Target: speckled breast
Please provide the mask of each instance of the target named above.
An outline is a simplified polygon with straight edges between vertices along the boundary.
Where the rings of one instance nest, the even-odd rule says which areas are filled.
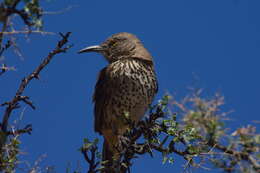
[[[125,125],[122,121],[122,117],[126,114],[130,116],[133,121],[139,121],[144,115],[148,107],[151,103],[156,92],[158,87],[155,72],[152,64],[149,64],[141,60],[132,58],[118,61],[110,64],[107,69],[107,72],[109,72],[109,76],[111,87],[110,99],[108,98],[106,114],[110,116],[106,116],[107,120],[106,121],[105,128],[111,128],[115,131],[120,131]]]

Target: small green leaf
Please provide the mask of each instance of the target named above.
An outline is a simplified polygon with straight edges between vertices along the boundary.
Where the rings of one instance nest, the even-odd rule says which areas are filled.
[[[165,164],[167,162],[168,158],[169,157],[164,156],[163,159],[162,163]]]
[[[171,156],[168,160],[169,163],[172,164],[174,163],[174,160]]]

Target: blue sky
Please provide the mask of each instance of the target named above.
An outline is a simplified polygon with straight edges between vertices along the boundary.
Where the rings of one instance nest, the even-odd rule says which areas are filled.
[[[49,2],[43,2],[43,6],[46,11],[58,11],[72,5],[73,8],[61,14],[44,16],[45,24],[44,30],[52,32],[64,32],[71,31],[72,35],[70,39],[74,46],[68,53],[58,55],[42,73],[40,81],[33,81],[24,93],[31,97],[38,109],[34,111],[25,106],[15,112],[12,116],[16,119],[21,113],[25,109],[21,126],[29,123],[33,124],[33,135],[26,135],[22,138],[23,142],[22,149],[27,153],[24,158],[32,162],[44,154],[48,155],[41,165],[54,165],[57,172],[64,172],[67,164],[71,161],[72,167],[76,167],[78,159],[85,170],[83,157],[77,150],[81,145],[84,137],[94,138],[99,136],[93,132],[93,106],[91,99],[98,71],[107,64],[102,56],[94,53],[79,55],[75,52],[86,46],[98,44],[112,34],[119,32],[130,32],[136,34],[143,42],[145,46],[153,55],[159,82],[159,92],[155,100],[159,99],[167,91],[180,97],[187,93],[187,87],[191,85],[196,75],[199,79],[198,84],[209,95],[219,90],[226,98],[226,109],[235,111],[230,116],[232,120],[228,124],[233,128],[248,124],[255,120],[259,120],[259,114],[260,82],[259,78],[260,70],[260,13],[259,9],[260,1],[256,0],[221,0],[215,1],[211,0],[153,1],[138,0],[124,1],[120,0],[98,1],[76,0],[72,1],[66,0],[61,1],[53,0]],[[6,73],[0,80],[2,92],[0,98],[1,102],[10,99],[16,91],[21,78],[31,72],[55,45],[59,36],[43,35],[31,35],[27,41],[22,37],[18,37],[17,41],[23,54],[23,60],[10,51],[6,56],[6,64],[15,66],[18,71]],[[179,172],[183,170],[181,166],[185,161],[177,157],[174,165],[162,165],[160,157],[152,158],[146,157],[134,161],[133,172]],[[201,169],[195,172],[206,172]],[[3,108],[0,109],[2,115]]]

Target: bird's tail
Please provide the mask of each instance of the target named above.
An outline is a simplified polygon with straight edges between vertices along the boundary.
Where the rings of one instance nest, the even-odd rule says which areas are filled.
[[[103,149],[102,156],[102,160],[104,164],[104,168],[105,168],[103,172],[104,173],[115,173],[117,172],[115,167],[115,163],[117,162],[116,153],[117,153],[115,149],[112,144],[107,141],[108,140],[104,138]]]
[[[102,158],[103,161],[109,161],[113,160],[113,157],[114,153],[113,155],[114,152],[110,145],[106,139],[104,139],[103,147]]]

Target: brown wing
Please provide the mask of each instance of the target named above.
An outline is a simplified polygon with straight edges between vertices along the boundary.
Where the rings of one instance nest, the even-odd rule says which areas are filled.
[[[103,125],[104,122],[106,117],[105,114],[106,107],[108,103],[109,98],[111,93],[108,91],[109,81],[109,77],[106,72],[107,68],[105,67],[100,71],[96,85],[93,97],[93,101],[95,104],[94,108],[95,120],[95,131],[101,133]]]

